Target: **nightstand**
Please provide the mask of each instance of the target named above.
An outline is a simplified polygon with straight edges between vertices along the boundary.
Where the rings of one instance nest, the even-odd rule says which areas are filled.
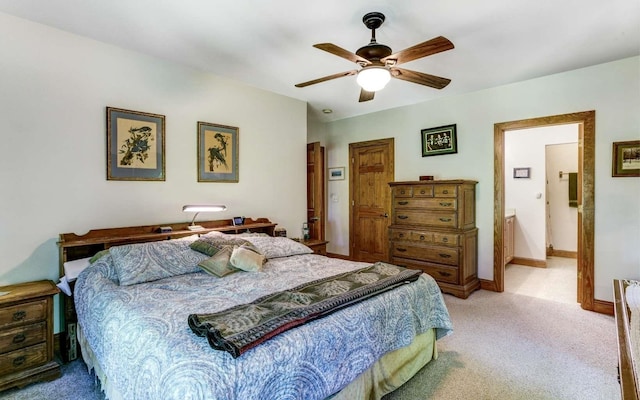
[[[51,280],[43,280],[0,287],[0,292],[7,292],[0,296],[0,390],[16,387],[22,387],[30,383],[43,380],[52,380],[60,377],[60,366],[53,358],[54,349],[53,334],[53,296],[60,291]]]
[[[315,252],[314,253],[326,256],[326,245],[328,241],[316,239],[311,239],[309,240],[305,240],[300,243],[302,243],[313,250]]]

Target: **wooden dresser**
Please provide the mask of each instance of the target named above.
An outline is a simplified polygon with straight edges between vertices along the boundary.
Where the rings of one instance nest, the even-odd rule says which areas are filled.
[[[53,296],[60,291],[53,282],[46,280],[0,287],[0,292],[8,292],[0,297],[0,390],[16,387],[21,387],[33,382],[44,380],[52,380],[60,377],[60,366],[54,359],[53,324]]]
[[[478,182],[465,180],[440,180],[432,181],[390,182],[392,194],[392,223],[389,229],[390,251],[390,262],[394,264],[422,270],[436,279],[442,291],[466,299],[472,292],[480,287],[480,282],[477,276],[477,229],[475,225],[475,186]]]

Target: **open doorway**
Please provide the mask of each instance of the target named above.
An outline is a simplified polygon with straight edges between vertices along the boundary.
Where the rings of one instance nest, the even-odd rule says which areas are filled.
[[[504,264],[505,176],[505,149],[504,144],[505,132],[509,131],[536,127],[569,124],[578,124],[579,128],[578,175],[578,222],[577,283],[578,299],[583,309],[594,310],[595,306],[594,297],[594,232],[595,150],[595,111],[582,112],[500,123],[494,124],[494,190],[495,194],[494,211],[494,274],[493,287],[486,287],[500,292],[504,291]],[[605,312],[609,310],[595,310]]]
[[[512,229],[507,229],[506,237],[510,236],[505,242],[511,242],[512,251],[504,251],[508,255],[505,260],[505,291],[570,304],[578,303],[577,284],[577,202],[578,138],[579,124],[564,124],[505,131],[505,219],[510,218],[506,225],[511,224]]]

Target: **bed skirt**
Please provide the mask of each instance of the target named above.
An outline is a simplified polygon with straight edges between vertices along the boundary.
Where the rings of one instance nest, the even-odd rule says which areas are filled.
[[[409,380],[422,368],[433,359],[437,359],[437,349],[435,335],[435,329],[431,329],[426,332],[417,336],[410,345],[385,354],[379,360],[347,386],[339,392],[331,396],[326,400],[380,400],[384,395],[393,391]],[[77,330],[77,337],[83,359],[89,371],[93,370],[101,385],[102,390],[108,400],[124,400],[122,396],[110,383],[108,378],[100,366],[84,336],[79,324]]]

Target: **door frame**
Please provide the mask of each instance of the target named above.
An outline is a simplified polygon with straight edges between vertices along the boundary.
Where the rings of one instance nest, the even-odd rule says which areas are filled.
[[[355,240],[354,221],[354,202],[356,186],[355,177],[354,152],[356,149],[373,146],[387,146],[389,153],[390,161],[387,167],[391,170],[392,182],[395,177],[395,139],[393,138],[388,138],[352,143],[349,144],[349,205],[349,259],[354,259],[353,248]],[[391,211],[391,198],[389,195],[385,207],[387,215],[390,215]],[[387,219],[387,227],[390,223],[388,217]]]
[[[600,305],[603,309],[597,310],[594,298],[594,218],[595,210],[594,205],[595,179],[595,110],[536,118],[498,123],[494,124],[494,188],[495,196],[494,201],[494,274],[493,287],[486,288],[500,292],[504,292],[504,272],[505,274],[503,239],[504,231],[505,175],[504,166],[505,162],[504,137],[506,131],[548,126],[568,124],[578,124],[579,128],[578,151],[578,185],[580,189],[578,195],[578,245],[577,268],[578,301],[583,309],[604,312],[606,306]]]

